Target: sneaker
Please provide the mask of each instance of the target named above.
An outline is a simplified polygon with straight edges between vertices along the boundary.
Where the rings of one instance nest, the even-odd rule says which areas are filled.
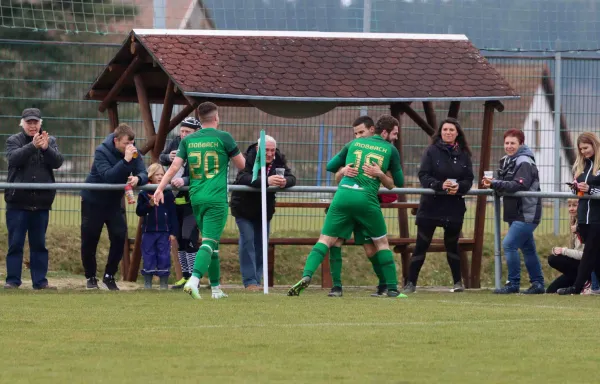
[[[189,279],[184,277],[175,283],[171,288],[172,289],[183,289],[183,288]]]
[[[115,281],[114,276],[113,276],[106,274],[103,279],[102,281],[105,287],[109,290],[114,291],[118,291],[119,289]]]
[[[405,298],[409,297],[407,295],[396,290],[387,290],[386,295],[387,293],[387,297],[394,298]]]
[[[311,281],[311,277],[307,276],[304,276],[300,281],[290,288],[287,294],[289,296],[299,296],[301,292],[309,286]]]
[[[545,293],[545,289],[542,283],[537,282],[533,282],[535,283],[532,283],[531,287],[521,293],[525,294],[543,294]]]
[[[95,276],[90,278],[88,278],[87,281],[86,288],[89,289],[98,289],[98,282]]]
[[[587,281],[581,293],[581,295],[590,295],[592,294],[591,281]]]
[[[590,290],[590,295],[600,295],[600,289],[598,290]]]
[[[463,292],[464,291],[464,287],[462,283],[463,282],[457,282],[457,284],[456,282],[451,290],[450,288],[450,292],[455,293],[459,292]]]
[[[507,283],[504,287],[494,290],[493,294],[512,294],[519,293],[519,288],[521,288],[517,285],[514,285],[509,282],[507,282]]]
[[[383,297],[387,295],[387,286],[383,285],[379,285],[376,292],[371,294],[371,297]]]
[[[260,286],[255,284],[251,284],[244,288],[248,291],[253,292],[258,292],[262,291],[262,287]]]
[[[211,296],[213,299],[217,299],[226,298],[229,296],[221,290],[220,286],[216,286],[211,288],[212,293]]]
[[[198,286],[193,286],[189,281],[184,285],[183,292],[184,292],[190,295],[193,299],[197,299],[197,300],[201,299],[201,296],[199,292]]]
[[[413,283],[409,281],[404,287],[402,293],[405,294],[411,294],[416,292],[416,288],[414,284]]]
[[[4,288],[5,289],[18,289],[19,287],[18,285],[11,283],[5,283]]]
[[[343,292],[342,287],[334,286],[330,291],[328,294],[328,297],[341,297],[343,296]]]
[[[577,295],[581,293],[573,286],[572,286],[565,288],[561,288],[557,290],[557,294],[560,295]]]

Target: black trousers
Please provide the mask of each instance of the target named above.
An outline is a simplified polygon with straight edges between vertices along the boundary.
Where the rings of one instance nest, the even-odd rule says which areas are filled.
[[[577,227],[584,243],[584,248],[582,258],[580,262],[574,286],[578,292],[581,292],[586,282],[590,280],[592,271],[595,271],[597,276],[600,277],[600,223],[595,223],[591,224],[581,224]]]
[[[575,282],[577,275],[580,262],[581,261],[564,255],[550,255],[548,258],[548,263],[552,268],[557,270],[563,274],[556,278],[548,287],[546,291],[548,293],[556,293],[558,289],[572,286]]]
[[[81,213],[82,217],[81,226],[81,258],[86,278],[95,277],[97,269],[96,253],[98,244],[102,231],[104,225],[106,224],[110,241],[110,245],[107,263],[104,274],[115,275],[123,255],[127,231],[127,226],[123,209],[119,207],[116,209],[110,209],[83,201],[81,202]]]
[[[461,278],[460,259],[458,245],[459,238],[462,227],[462,223],[443,223],[443,225],[435,221],[421,220],[417,226],[417,238],[414,252],[411,257],[409,267],[408,281],[412,282],[416,286],[419,274],[426,257],[426,252],[431,243],[436,227],[441,226],[444,230],[444,243],[447,253],[447,260],[450,267],[454,284],[461,282]]]
[[[184,251],[188,253],[196,253],[198,249],[199,232],[195,217],[192,209],[191,204],[183,204],[179,205],[176,205],[176,212],[179,224],[178,249],[180,251]]]

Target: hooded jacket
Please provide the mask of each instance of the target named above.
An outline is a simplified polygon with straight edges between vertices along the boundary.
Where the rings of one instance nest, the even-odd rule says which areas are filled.
[[[162,166],[168,167],[172,164],[169,155],[172,151],[177,151],[181,142],[180,136],[177,136],[169,143],[161,153],[159,157],[159,161]],[[176,205],[186,204],[190,203],[189,195],[189,191],[178,191],[176,195]],[[186,160],[183,165],[183,172],[181,176],[183,180],[185,186],[189,186],[189,168]]]
[[[231,197],[230,202],[231,212],[232,216],[257,221],[261,221],[261,194],[256,192],[243,192],[233,191]],[[257,145],[256,143],[249,146],[245,153],[246,161],[245,168],[239,172],[234,183],[236,185],[245,185],[260,189],[261,183],[260,173],[256,180],[252,183],[252,170],[256,160],[257,150]],[[287,165],[285,157],[277,148],[276,150],[275,157],[270,165],[267,165],[267,177],[276,175],[276,168],[285,168],[284,176],[286,180],[286,188],[296,185],[296,177],[292,174],[290,169]],[[270,221],[274,215],[275,209],[276,192],[267,192],[267,220]]]
[[[600,223],[600,200],[583,199],[579,201],[578,208],[578,224],[595,224]],[[587,193],[591,195],[595,195],[600,193],[600,170],[595,175],[593,172],[593,166],[594,158],[584,160],[585,164],[584,171],[576,179],[578,183],[583,182],[587,183],[590,187]]]
[[[8,171],[7,182],[12,183],[54,183],[55,179],[53,171],[61,166],[64,159],[58,148],[55,138],[50,136],[48,140],[48,146],[46,150],[39,149],[34,146],[32,137],[22,131],[9,137],[6,142],[6,156],[8,163]],[[21,209],[33,211],[40,210],[50,210],[56,194],[56,190],[28,190],[6,189],[4,195],[7,209]]]
[[[114,145],[114,134],[110,134],[101,145],[96,148],[93,162],[90,173],[84,182],[89,183],[125,184],[130,175],[139,177],[138,187],[148,183],[148,178],[142,157],[133,158],[130,162],[125,161],[124,156]],[[124,194],[124,190],[82,190],[81,196],[84,201],[101,206],[107,209],[119,209]]]
[[[437,191],[443,191],[443,183],[448,179],[456,179],[459,186],[457,194],[453,195],[422,195],[417,213],[417,224],[423,219],[436,221],[439,226],[447,222],[454,223],[463,223],[466,208],[464,194],[471,189],[474,177],[470,156],[457,145],[451,147],[444,143],[441,139],[437,139],[434,143],[428,146],[422,158],[418,176],[423,188],[431,188]]]
[[[540,191],[540,184],[538,171],[533,152],[525,145],[521,145],[515,154],[511,156],[504,156],[500,161],[500,166],[497,178],[492,181],[491,188],[499,192],[503,192],[512,193],[520,191]],[[539,224],[542,213],[542,208],[541,199],[536,197],[515,197],[503,196],[503,202],[504,210],[503,217],[504,221],[511,223],[517,221],[528,223]]]

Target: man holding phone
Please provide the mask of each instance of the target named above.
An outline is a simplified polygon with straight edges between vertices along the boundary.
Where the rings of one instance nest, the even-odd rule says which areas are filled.
[[[110,241],[110,246],[107,263],[102,281],[105,287],[110,290],[119,290],[114,278],[123,255],[127,229],[122,203],[125,190],[82,190],[81,195],[81,256],[87,282],[87,289],[98,289],[98,283],[96,277],[96,250],[104,224],[106,224]],[[134,188],[148,183],[148,177],[143,160],[134,144],[135,132],[128,124],[120,124],[95,151],[94,158],[90,173],[86,179],[86,183],[127,184]]]

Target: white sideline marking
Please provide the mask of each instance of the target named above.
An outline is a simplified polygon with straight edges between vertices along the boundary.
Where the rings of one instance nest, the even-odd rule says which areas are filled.
[[[91,328],[53,328],[54,331],[69,331],[73,332],[82,331],[149,331],[168,330],[213,329],[240,329],[263,328],[301,328],[324,327],[387,327],[420,326],[469,325],[504,323],[537,323],[541,321],[572,322],[592,321],[597,322],[597,317],[587,318],[562,318],[538,319],[500,319],[478,320],[450,320],[395,322],[358,322],[354,323],[350,322],[344,322],[340,323],[332,322],[290,324],[281,323],[271,324],[209,324],[170,326],[148,327],[141,326],[131,327],[113,327]],[[26,328],[19,331],[33,331],[37,330],[45,332],[47,330],[35,328]],[[15,328],[3,330],[14,332]]]
[[[598,312],[600,308],[580,307],[570,307],[550,305],[523,304],[496,303],[474,302],[465,301],[443,300],[432,300],[441,303],[450,304],[473,305],[479,306],[500,307],[508,307],[531,308],[549,309],[576,310],[574,311],[588,310]]]

